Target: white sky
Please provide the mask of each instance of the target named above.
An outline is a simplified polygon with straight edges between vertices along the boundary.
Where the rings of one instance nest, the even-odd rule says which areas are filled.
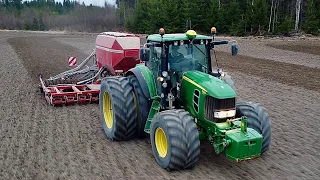
[[[86,5],[94,4],[92,5],[100,6],[104,6],[104,3],[107,2],[110,4],[115,5],[116,0],[75,0],[78,1],[81,5],[83,1]],[[55,0],[55,2],[63,2],[63,0]],[[27,0],[22,0],[25,1],[29,1]]]
[[[117,0],[77,0],[81,5],[83,1],[86,5],[94,4],[92,5],[100,6],[104,6],[105,1],[109,3],[109,4],[113,4],[114,5],[116,1]],[[55,2],[63,2],[63,0],[55,0]]]

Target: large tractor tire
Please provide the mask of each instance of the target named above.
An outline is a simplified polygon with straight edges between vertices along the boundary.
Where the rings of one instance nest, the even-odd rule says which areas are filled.
[[[148,136],[149,135],[145,132],[144,131],[145,126],[148,116],[151,107],[151,103],[148,99],[144,94],[136,76],[132,75],[128,76],[128,79],[131,84],[133,88],[136,104],[138,117],[137,115],[137,137],[142,138],[144,138]]]
[[[129,82],[126,77],[109,77],[103,79],[101,83],[99,103],[100,109],[100,117],[103,128],[106,135],[108,139],[116,141],[124,140],[128,140],[134,138],[136,133],[136,120],[137,116],[135,103],[134,100],[134,96],[132,88]]]
[[[254,129],[261,134],[262,134],[263,138],[262,147],[261,151],[262,153],[266,152],[269,148],[271,139],[271,123],[268,115],[265,111],[263,107],[258,104],[251,102],[242,102],[236,104],[236,117],[246,116],[247,118],[247,126]]]
[[[151,125],[151,140],[152,150],[156,160],[159,165],[163,168],[169,171],[172,170],[188,169],[194,167],[197,162],[199,158],[200,150],[200,143],[198,130],[193,118],[189,114],[189,113],[183,110],[168,110],[158,113],[153,119]]]

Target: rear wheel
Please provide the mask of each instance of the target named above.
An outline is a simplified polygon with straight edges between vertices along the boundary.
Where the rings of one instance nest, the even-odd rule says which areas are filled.
[[[135,135],[136,129],[136,118],[137,116],[134,101],[134,97],[133,93],[132,88],[127,78],[123,77],[110,77],[102,80],[101,85],[99,99],[100,113],[100,117],[103,128],[107,138],[116,141],[132,139]]]
[[[271,123],[268,115],[265,111],[263,107],[258,104],[251,102],[240,102],[242,103],[237,103],[236,108],[236,117],[246,116],[247,118],[247,124],[249,128],[253,128],[254,129],[261,134],[262,134],[263,138],[262,147],[261,152],[263,153],[269,149],[271,138]]]
[[[127,77],[132,86],[134,91],[137,108],[137,114],[138,112],[137,121],[137,137],[142,137],[140,138],[147,137],[148,134],[144,132],[144,129],[148,116],[151,106],[151,104],[148,99],[144,94],[140,85],[137,78],[133,75],[131,75]]]
[[[199,134],[195,123],[193,118],[189,114],[189,113],[183,110],[167,110],[157,114],[152,121],[151,126],[151,139],[152,149],[156,160],[159,165],[163,168],[170,170],[174,170],[185,169],[194,167],[199,158],[200,151],[200,147]]]

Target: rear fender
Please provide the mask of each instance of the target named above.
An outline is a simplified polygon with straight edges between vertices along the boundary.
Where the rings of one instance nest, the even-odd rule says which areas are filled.
[[[157,94],[156,91],[153,74],[152,73],[146,66],[138,64],[135,68],[130,69],[126,74],[125,76],[134,75],[136,76],[141,87],[144,95],[150,100],[155,98]]]

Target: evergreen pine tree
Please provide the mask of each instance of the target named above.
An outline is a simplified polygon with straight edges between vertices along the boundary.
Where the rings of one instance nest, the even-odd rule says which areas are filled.
[[[39,20],[39,30],[42,31],[46,30],[46,27],[43,21],[42,17],[40,17]]]
[[[307,3],[306,21],[304,25],[303,24],[303,29],[308,33],[313,33],[311,34],[318,35],[320,33],[319,31],[320,27],[320,23],[319,16],[317,18],[318,13],[315,5],[317,5],[317,1],[315,0],[308,0]]]
[[[37,19],[35,18],[33,18],[33,21],[32,30],[39,30],[39,24]]]

